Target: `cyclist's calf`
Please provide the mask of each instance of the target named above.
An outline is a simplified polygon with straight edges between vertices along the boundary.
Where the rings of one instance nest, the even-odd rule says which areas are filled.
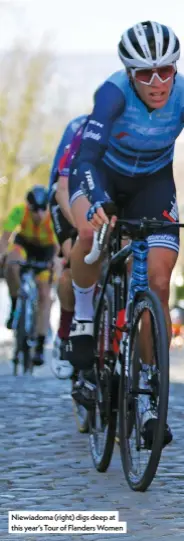
[[[66,268],[63,272],[59,282],[58,290],[58,294],[62,307],[63,308],[67,311],[73,311],[74,307],[74,296],[72,284],[71,270]]]
[[[171,278],[166,275],[160,274],[160,276],[156,274],[149,276],[149,284],[151,289],[156,292],[158,296],[163,305],[167,305],[169,300],[169,287],[170,279]]]
[[[149,252],[148,261],[148,268],[149,284],[153,291],[155,291],[160,299],[165,313],[167,327],[169,340],[171,339],[171,322],[169,308],[169,294],[171,274],[176,262],[178,254],[175,250],[168,249],[163,247],[155,248],[157,247],[152,247]]]

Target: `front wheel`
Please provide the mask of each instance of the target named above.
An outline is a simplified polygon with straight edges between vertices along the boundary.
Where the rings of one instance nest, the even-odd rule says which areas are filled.
[[[145,491],[151,483],[156,473],[163,447],[164,433],[167,421],[169,386],[169,351],[167,331],[163,310],[157,295],[150,290],[137,296],[134,306],[130,332],[126,346],[120,382],[119,407],[119,425],[121,458],[126,479],[130,487],[136,491]],[[151,410],[150,406],[154,411],[154,431],[151,446],[144,440],[144,428],[143,421]]]
[[[33,364],[32,349],[28,343],[26,338],[24,344],[23,349],[23,353],[22,351],[23,357],[22,362],[23,366],[23,370],[24,374],[28,372],[30,372],[32,375],[33,369]]]

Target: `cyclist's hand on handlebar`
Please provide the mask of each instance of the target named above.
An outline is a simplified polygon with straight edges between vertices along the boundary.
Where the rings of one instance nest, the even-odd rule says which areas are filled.
[[[102,202],[98,202],[91,206],[87,213],[87,218],[90,222],[93,228],[97,231],[102,227],[104,223],[108,225],[109,223],[109,219],[104,210],[102,207]],[[116,216],[112,216],[110,223],[112,229],[115,225],[117,218]]]

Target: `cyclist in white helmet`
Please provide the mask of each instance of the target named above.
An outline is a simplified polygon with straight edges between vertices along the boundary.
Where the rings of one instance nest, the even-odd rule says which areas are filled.
[[[150,286],[159,295],[165,314],[169,340],[171,339],[171,324],[168,304],[170,277],[178,256],[179,244],[179,234],[174,222],[178,220],[178,213],[175,184],[173,176],[173,159],[175,140],[183,129],[184,115],[184,79],[177,71],[176,63],[180,55],[180,46],[179,41],[173,30],[164,25],[151,21],[147,21],[136,25],[124,32],[118,46],[118,53],[126,69],[112,74],[100,87],[96,95],[95,104],[81,142],[80,149],[72,164],[70,171],[69,188],[71,210],[79,235],[79,239],[75,246],[71,255],[71,263],[75,301],[75,316],[69,337],[69,360],[81,369],[90,368],[93,364],[93,293],[100,271],[100,262],[95,263],[91,267],[85,264],[84,258],[91,248],[93,229],[98,229],[104,222],[108,223],[108,219],[101,204],[111,199],[117,204],[122,195],[126,203],[124,207],[125,218],[155,217],[173,222],[173,227],[168,232],[161,230],[148,238],[149,248],[148,269]],[[152,406],[150,401],[149,416],[143,417],[143,432],[153,432],[156,420]],[[164,436],[164,445],[171,441],[172,435],[167,424]],[[145,372],[149,367],[148,361],[144,360]],[[82,388],[80,399],[82,404]]]

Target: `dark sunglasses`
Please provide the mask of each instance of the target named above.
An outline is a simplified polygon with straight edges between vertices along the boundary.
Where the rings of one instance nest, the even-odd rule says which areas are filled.
[[[42,211],[46,211],[47,209],[47,205],[38,205],[40,206],[34,205],[35,206],[31,205],[31,209],[33,212],[37,212],[41,210]]]

